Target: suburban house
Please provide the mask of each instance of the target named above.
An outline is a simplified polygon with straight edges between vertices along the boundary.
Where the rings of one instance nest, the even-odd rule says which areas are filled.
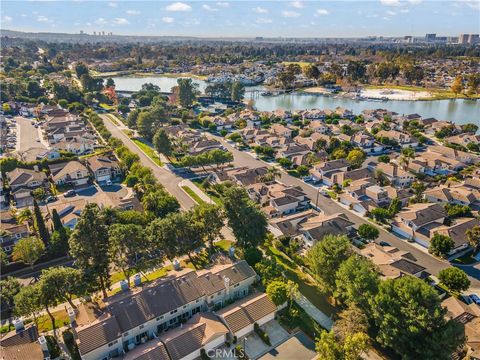
[[[305,210],[309,208],[310,200],[299,186],[289,186],[276,182],[272,182],[268,183],[259,183],[251,185],[247,190],[251,199],[262,205],[262,210],[266,213],[269,218],[281,216]]]
[[[347,170],[350,164],[346,159],[340,159],[334,160],[324,162],[314,165],[310,172],[312,179],[316,182],[322,181],[325,185],[329,185],[329,186],[333,185],[333,176],[335,173],[348,171]]]
[[[446,203],[461,205],[465,205],[476,208],[480,206],[480,192],[479,190],[466,187],[464,185],[460,185],[446,186],[442,185],[425,191],[424,196],[429,202]]]
[[[401,236],[414,241],[427,248],[429,247],[429,239],[433,236],[436,229],[443,225],[446,215],[446,211],[442,205],[433,203],[417,203],[409,206],[398,213],[395,217],[392,223],[392,231]]]
[[[292,160],[293,157],[302,156],[304,156],[310,153],[310,149],[305,145],[298,145],[294,143],[290,143],[292,144],[288,144],[283,148],[278,151],[275,157],[278,159],[281,158],[287,158]]]
[[[454,244],[453,249],[449,252],[449,256],[469,248],[468,239],[466,235],[467,230],[471,229],[476,226],[480,226],[480,220],[476,218],[458,218],[453,220],[452,224],[448,226],[447,225],[443,225],[433,229],[433,235],[438,233],[449,237],[453,240]]]
[[[260,293],[256,292],[251,294],[244,298],[218,311],[217,314],[222,321],[227,327],[229,331],[229,341],[233,340],[233,337],[240,338],[254,331],[254,324],[256,323],[260,326],[274,319],[276,314],[277,308],[265,293]]]
[[[317,145],[319,141],[325,141],[326,144],[330,141],[330,137],[326,135],[315,132],[306,137],[299,135],[294,138],[295,143],[299,145],[306,145],[311,151],[315,150],[316,146]]]
[[[224,150],[224,148],[222,144],[218,141],[214,139],[201,139],[199,140],[194,142],[190,148],[189,146],[188,153],[191,155],[198,155],[207,152],[211,150],[216,149]]]
[[[398,142],[398,144],[402,147],[417,147],[418,145],[418,141],[410,136],[408,133],[406,133],[394,130],[380,130],[376,135],[377,137],[384,138],[388,138],[389,140],[393,140]]]
[[[367,244],[360,250],[360,254],[370,260],[375,264],[383,278],[388,279],[395,279],[407,275],[409,275],[421,278],[426,278],[429,274],[424,271],[424,267],[415,263],[414,259],[410,253],[391,246],[382,246],[374,242]]]
[[[48,350],[47,341],[44,336],[39,336],[38,330],[35,325],[30,325],[24,326],[22,319],[14,321],[15,330],[1,336],[0,341],[0,352],[2,360],[50,360],[50,355]]]
[[[283,217],[273,218],[269,220],[269,229],[276,237],[285,236],[295,237],[300,235],[299,232],[300,224],[306,221],[308,218],[316,216],[318,214],[312,209],[305,211],[291,214]]]
[[[478,135],[467,133],[463,133],[461,134],[452,136],[444,139],[447,143],[459,145],[466,147],[467,145],[471,143],[476,144],[480,143],[480,135]]]
[[[121,169],[119,164],[117,160],[112,156],[101,155],[89,157],[86,161],[86,163],[91,172],[92,172],[97,183],[103,183],[110,180],[110,181],[121,175]]]
[[[125,357],[138,346],[150,344],[156,348],[161,340],[170,359],[177,360],[198,358],[202,347],[213,348],[225,343],[226,328],[215,321],[212,310],[222,308],[226,303],[243,298],[249,294],[256,277],[254,270],[243,260],[234,264],[218,265],[207,271],[193,271],[187,268],[175,276],[157,280],[153,283],[126,290],[107,299],[104,313],[92,321],[85,324],[77,324],[73,318],[73,325],[82,359],[87,360],[95,360],[118,356],[125,353]],[[197,340],[188,341],[193,335]],[[82,322],[82,316],[76,316]],[[209,326],[215,331],[210,331]]]
[[[13,250],[13,246],[21,239],[30,235],[29,227],[27,222],[21,224],[17,224],[14,218],[10,215],[8,211],[4,211],[0,213],[0,242],[2,249],[7,255],[11,254]]]
[[[93,152],[96,144],[96,140],[79,136],[76,136],[70,139],[63,139],[51,145],[52,149],[58,151],[64,151],[72,153],[76,155],[82,155],[87,154]]]
[[[371,169],[375,171],[380,172],[387,178],[390,183],[396,186],[402,187],[406,187],[410,185],[415,180],[415,176],[404,170],[399,165],[392,163],[369,163],[367,166],[371,168]]]
[[[466,341],[465,345],[467,352],[465,357],[472,360],[476,360],[480,359],[480,306],[474,303],[467,304],[454,296],[450,296],[450,297],[442,301],[441,305],[447,309],[446,317],[449,321],[451,319],[463,325]],[[454,354],[451,358],[455,358]]]
[[[342,213],[338,213],[330,215],[320,214],[314,217],[310,217],[304,222],[300,224],[299,231],[302,236],[302,239],[306,248],[311,248],[317,241],[321,241],[325,235],[348,235],[353,229],[354,223],[350,221],[346,215]]]
[[[277,136],[282,137],[292,138],[292,129],[289,128],[281,124],[273,124],[270,129],[271,132]]]
[[[53,182],[57,185],[70,185],[75,187],[85,185],[88,183],[89,177],[89,173],[87,168],[81,163],[77,161],[70,161],[66,163],[49,164],[49,167],[51,174]]]
[[[444,146],[440,146],[436,145],[437,146],[429,146],[427,149],[427,153],[435,153],[450,159],[453,159],[460,162],[468,165],[476,163],[480,161],[480,156],[470,153],[455,149]]]
[[[45,173],[37,170],[25,169],[20,168],[16,168],[6,174],[11,190],[15,190],[19,188],[25,188],[34,189],[45,185],[47,181],[47,177]]]

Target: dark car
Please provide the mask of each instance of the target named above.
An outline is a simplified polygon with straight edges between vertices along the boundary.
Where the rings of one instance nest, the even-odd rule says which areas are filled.
[[[471,300],[478,305],[480,305],[480,298],[479,296],[475,294],[471,294],[470,297]]]
[[[378,244],[381,246],[391,246],[388,242],[382,241]]]
[[[68,190],[68,191],[64,193],[64,197],[71,197],[76,195],[76,194],[75,190]]]

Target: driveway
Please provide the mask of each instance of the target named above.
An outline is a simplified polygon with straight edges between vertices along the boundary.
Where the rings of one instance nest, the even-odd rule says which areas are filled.
[[[328,197],[318,194],[318,188],[288,174],[283,171],[280,180],[285,185],[300,186],[314,204],[318,196],[318,206],[325,214],[344,213],[348,216],[349,220],[353,222],[357,228],[361,225],[369,222],[359,215],[342,207],[335,201]],[[440,260],[417,248],[407,241],[396,236],[379,227],[380,235],[376,242],[384,241],[401,250],[410,252],[417,263],[426,268],[427,271],[437,277],[440,270],[450,267],[448,262]],[[221,137],[210,135],[210,137],[214,138],[221,142],[234,156],[234,165],[238,167],[244,166],[251,168],[263,166],[270,166],[272,165],[254,158],[249,154],[235,148]],[[467,269],[473,288],[480,288],[480,278],[478,272],[473,269]]]
[[[286,360],[299,359],[308,360],[316,358],[315,346],[314,342],[309,338],[302,332],[299,332],[289,339],[259,358],[259,360]]]
[[[256,359],[269,351],[273,347],[274,347],[288,339],[289,334],[276,320],[272,320],[260,327],[269,335],[270,341],[272,345],[270,346],[264,343],[262,339],[254,332],[253,332],[242,338],[238,340],[238,344],[240,344],[245,350],[250,359]]]

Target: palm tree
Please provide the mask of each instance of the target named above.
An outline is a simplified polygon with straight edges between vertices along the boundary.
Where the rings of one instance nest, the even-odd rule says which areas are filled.
[[[319,160],[315,153],[311,152],[307,154],[306,159],[306,160],[309,165],[311,165],[315,164],[319,162]]]
[[[23,223],[26,221],[30,224],[34,223],[33,222],[33,215],[32,211],[28,208],[25,208],[16,214],[16,219],[19,224]]]
[[[261,182],[269,182],[281,177],[281,171],[277,168],[272,166],[268,168],[266,174],[263,175],[258,177],[258,180]]]
[[[404,169],[408,168],[410,160],[415,158],[415,150],[411,147],[407,147],[409,148],[403,148],[401,152],[402,154],[399,159],[399,163],[404,167]]]

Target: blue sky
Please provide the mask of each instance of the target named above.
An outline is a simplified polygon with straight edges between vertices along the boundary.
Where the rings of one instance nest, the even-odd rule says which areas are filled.
[[[76,33],[82,30],[88,33],[103,31],[118,34],[149,35],[178,35],[212,37],[226,37],[239,36],[243,37],[264,36],[316,37],[353,37],[373,35],[396,36],[411,35],[418,36],[427,33],[435,33],[445,35],[457,35],[461,33],[480,33],[480,0],[382,0],[360,1],[355,0],[319,1],[183,1],[93,1],[71,0],[69,1],[3,1],[0,15],[2,28],[6,29],[26,31],[67,32]]]

